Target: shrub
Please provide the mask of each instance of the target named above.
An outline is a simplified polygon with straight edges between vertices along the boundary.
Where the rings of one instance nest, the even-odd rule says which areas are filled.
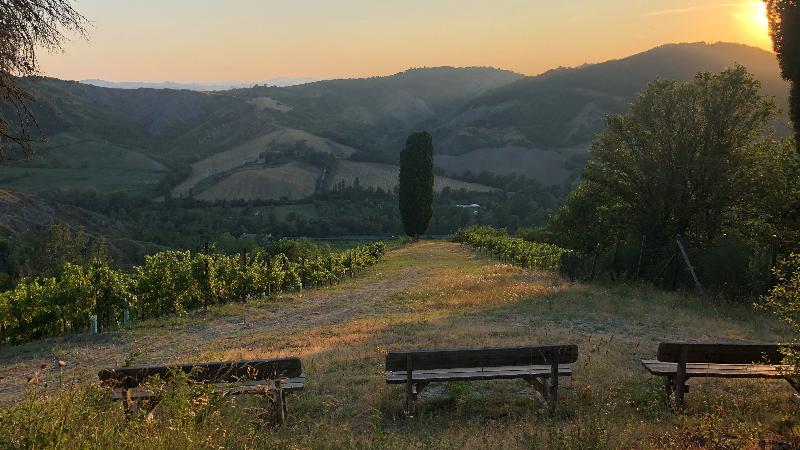
[[[555,270],[559,268],[561,256],[566,250],[555,245],[535,242],[530,242],[518,237],[508,237],[506,230],[485,226],[472,226],[458,231],[453,237],[454,241],[474,247],[486,252],[506,262],[524,267],[532,267],[550,270]]]
[[[776,284],[764,298],[764,306],[774,312],[778,318],[790,326],[796,336],[800,336],[800,253],[793,253],[775,267],[774,272]],[[800,377],[800,353],[790,350],[786,350],[786,363],[792,366],[795,378]],[[799,343],[797,337],[794,343]]]

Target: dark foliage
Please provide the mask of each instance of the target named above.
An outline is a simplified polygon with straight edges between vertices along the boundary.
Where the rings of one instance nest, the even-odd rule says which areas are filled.
[[[7,155],[9,143],[19,147],[26,158],[33,155],[32,141],[34,140],[31,133],[38,130],[34,118],[26,104],[27,96],[17,83],[16,77],[39,75],[37,53],[40,49],[51,50],[60,50],[65,37],[64,31],[84,34],[85,19],[73,9],[69,0],[15,0],[0,2],[0,160]]]
[[[639,95],[626,114],[608,117],[608,131],[599,135],[590,151],[591,159],[584,172],[582,182],[551,220],[549,233],[529,233],[535,236],[543,236],[580,253],[589,279],[599,270],[607,271],[614,277],[646,278],[672,288],[689,281],[688,274],[676,241],[682,241],[701,279],[735,296],[747,296],[765,291],[770,285],[770,266],[779,256],[791,250],[799,198],[793,179],[798,171],[795,152],[785,153],[785,143],[763,139],[776,110],[772,100],[760,94],[759,83],[740,66],[717,74],[699,73],[693,82],[655,81]]]
[[[795,127],[795,142],[800,153],[800,0],[766,0],[771,35],[780,65],[783,78],[791,82],[790,93],[790,115]]]
[[[409,136],[405,147],[401,153],[400,158],[399,208],[404,229],[407,235],[416,239],[427,231],[433,213],[432,209],[434,181],[433,168],[433,149],[432,136],[426,132],[418,132]]]

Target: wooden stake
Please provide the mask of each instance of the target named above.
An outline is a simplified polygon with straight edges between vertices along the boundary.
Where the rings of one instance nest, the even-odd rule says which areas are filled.
[[[676,238],[676,242],[691,275],[693,279],[696,288],[700,295],[704,295],[704,291],[699,279],[691,263],[688,255],[682,243],[679,234]]]
[[[643,235],[642,238],[640,250],[640,254],[638,260],[636,272],[635,276],[635,280],[638,280],[640,274],[645,248],[646,239],[646,235]]]

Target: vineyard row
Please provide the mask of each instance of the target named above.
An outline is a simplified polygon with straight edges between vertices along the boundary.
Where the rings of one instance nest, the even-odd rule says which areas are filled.
[[[23,280],[12,290],[0,293],[0,346],[8,344],[15,345],[43,337],[85,332],[89,328],[90,316],[96,315],[100,331],[112,328],[129,318],[150,319],[231,302],[239,302],[305,286],[331,284],[378,262],[385,253],[385,243],[373,243],[348,250],[292,262],[284,254],[270,255],[258,250],[252,254],[229,255],[183,251],[164,251],[146,257],[144,265],[135,267],[131,273],[116,270],[101,261],[84,266],[67,263],[59,278],[35,278]]]
[[[506,230],[493,228],[488,226],[472,226],[458,231],[453,237],[454,241],[477,249],[505,262],[527,268],[536,268],[548,270],[559,270],[562,256],[568,251],[553,244],[540,243],[527,241],[521,238],[508,236]]]

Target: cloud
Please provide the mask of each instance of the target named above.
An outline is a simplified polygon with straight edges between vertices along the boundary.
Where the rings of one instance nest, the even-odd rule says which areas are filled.
[[[751,1],[750,2],[728,3],[722,3],[707,5],[693,6],[682,8],[653,11],[643,15],[646,17],[673,15],[685,14],[694,12],[728,8],[733,8],[745,6],[751,6],[759,4],[761,2]]]

